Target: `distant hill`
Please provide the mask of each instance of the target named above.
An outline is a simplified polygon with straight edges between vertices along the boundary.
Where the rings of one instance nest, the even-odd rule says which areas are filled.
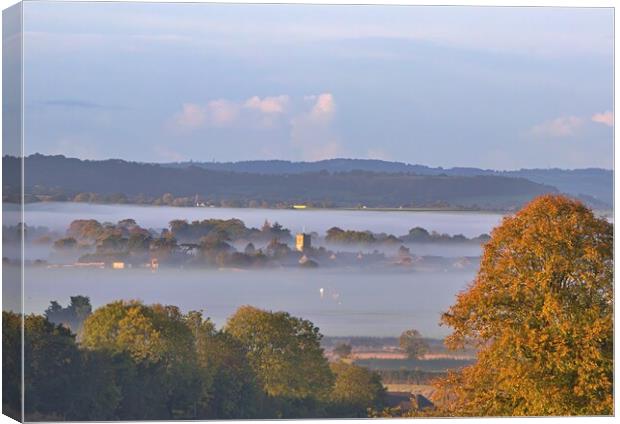
[[[605,169],[593,168],[571,170],[555,169],[524,169],[512,171],[502,171],[474,168],[452,168],[432,167],[380,160],[364,159],[330,159],[313,162],[295,162],[279,160],[266,160],[231,162],[188,162],[167,164],[166,166],[177,167],[197,166],[206,169],[237,172],[246,172],[262,174],[294,174],[325,171],[330,172],[347,172],[358,170],[385,173],[414,173],[420,175],[470,176],[487,175],[524,178],[537,183],[554,186],[562,192],[578,197],[599,208],[610,207],[613,203],[613,172]]]
[[[25,191],[30,200],[72,200],[77,196],[81,199],[90,197],[79,194],[94,193],[106,202],[168,202],[172,198],[184,198],[187,204],[200,197],[207,204],[279,206],[302,203],[319,207],[444,207],[504,210],[514,209],[538,195],[558,192],[557,188],[523,179],[496,175],[459,176],[455,175],[420,175],[402,172],[398,173],[352,170],[333,172],[324,171],[299,173],[251,172],[206,169],[202,166],[187,165],[169,166],[113,160],[94,161],[36,154],[25,159]],[[16,158],[4,157],[4,197],[15,191],[19,184],[19,162]],[[158,198],[170,192],[164,200]]]

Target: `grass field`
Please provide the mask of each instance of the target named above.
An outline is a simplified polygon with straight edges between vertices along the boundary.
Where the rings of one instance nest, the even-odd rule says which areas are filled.
[[[374,358],[372,359],[364,359],[354,360],[355,364],[375,370],[398,370],[402,369],[435,372],[444,372],[450,369],[457,369],[475,362],[470,359],[438,358],[436,359],[398,359]]]
[[[385,384],[386,389],[391,392],[408,392],[414,394],[421,394],[426,397],[430,398],[435,390],[434,386],[428,385],[406,384]]]

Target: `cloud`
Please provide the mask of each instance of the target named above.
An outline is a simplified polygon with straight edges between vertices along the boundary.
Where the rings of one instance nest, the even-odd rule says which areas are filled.
[[[59,107],[71,109],[106,110],[118,110],[125,109],[124,107],[113,105],[108,105],[77,99],[51,99],[53,100],[48,100],[41,103],[44,107]]]
[[[233,102],[222,99],[211,101],[207,104],[207,109],[209,113],[209,121],[211,125],[219,127],[231,125],[235,121],[239,113],[239,106]]]
[[[542,123],[532,127],[530,131],[534,136],[541,137],[548,137],[557,138],[570,137],[576,135],[584,125],[584,119],[576,116],[568,116],[564,117],[559,117]]]
[[[189,130],[201,127],[207,122],[207,109],[199,105],[190,103],[185,103],[187,104],[183,104],[181,112],[175,115],[174,120],[175,124],[182,129],[186,129]]]
[[[291,119],[291,143],[298,152],[298,156],[304,160],[321,160],[335,157],[344,153],[339,139],[333,132],[331,124],[336,112],[336,105],[334,100],[334,96],[330,93],[323,93],[319,95],[305,96],[304,100],[311,103],[311,107],[309,111],[298,115]]]
[[[237,124],[263,128],[272,127],[275,123],[278,117],[286,113],[289,102],[289,96],[285,95],[269,96],[262,98],[255,96],[241,102],[224,99],[210,100],[206,104],[188,103],[182,104],[182,110],[173,116],[174,126],[183,130],[193,130],[204,127],[228,127]]]
[[[610,127],[614,125],[614,116],[613,112],[609,111],[606,111],[602,113],[597,113],[592,116],[591,119],[593,122],[605,125]]]
[[[535,126],[530,129],[529,133],[534,136],[540,138],[564,138],[573,137],[585,130],[588,123],[592,122],[612,127],[614,124],[614,114],[610,110],[605,112],[597,113],[591,116],[565,116],[546,121]]]
[[[246,100],[242,106],[250,112],[246,120],[249,125],[261,128],[271,128],[275,126],[283,115],[288,112],[289,104],[289,96],[285,95],[281,95],[277,96],[260,98],[259,96],[254,96]]]
[[[175,114],[173,118],[174,127],[184,131],[191,131],[208,127],[235,127],[247,129],[269,129],[277,126],[285,131],[288,123],[290,147],[294,149],[298,158],[305,160],[317,160],[335,157],[344,153],[339,139],[333,130],[332,123],[336,115],[337,108],[333,93],[326,92],[320,94],[294,98],[284,95],[260,97],[253,96],[241,101],[235,101],[224,99],[213,100],[203,104],[191,103],[183,103],[181,111]],[[168,152],[163,152],[160,148],[158,155],[172,157]]]
[[[223,127],[231,125],[237,118],[239,111],[239,107],[234,103],[224,99],[219,99],[208,102],[205,106],[199,104],[191,103],[186,103],[182,105],[182,110],[174,116],[173,121],[176,127],[183,130],[194,130],[206,126]]]
[[[279,95],[281,96],[269,97],[265,97],[261,100],[258,96],[254,96],[245,101],[244,107],[256,110],[262,113],[269,114],[278,114],[282,113],[286,110],[289,100],[289,96],[285,95]]]
[[[314,119],[321,120],[325,120],[330,121],[333,117],[335,113],[335,104],[333,96],[331,93],[323,93],[316,98],[316,102],[312,109],[311,114]]]

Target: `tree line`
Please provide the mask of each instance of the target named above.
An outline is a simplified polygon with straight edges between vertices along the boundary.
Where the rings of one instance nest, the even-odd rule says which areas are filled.
[[[174,265],[255,268],[278,265],[299,267],[300,253],[292,248],[292,232],[277,222],[272,223],[266,220],[260,228],[249,227],[240,219],[171,220],[165,229],[143,228],[131,217],[114,223],[98,221],[94,219],[79,219],[72,221],[63,235],[43,227],[32,227],[21,224],[3,227],[3,242],[16,243],[20,241],[22,230],[25,242],[53,246],[53,260],[77,260],[84,263],[124,261],[138,266],[149,262],[154,257],[163,264]],[[366,231],[344,230],[333,226],[326,231],[324,239],[317,233],[311,233],[315,246],[306,247],[303,252],[309,259],[300,266],[317,266],[318,262],[326,265],[375,264],[385,261],[385,254],[378,251],[371,254],[365,254],[362,263],[357,256],[357,252],[353,255],[346,252],[334,252],[332,246],[400,246],[398,258],[411,260],[411,252],[402,243],[483,243],[489,238],[486,234],[470,239],[458,234],[453,236],[428,231],[420,227],[412,228],[407,235],[399,237],[389,234]]]
[[[382,409],[385,393],[379,375],[364,368],[345,362],[328,363],[320,345],[321,333],[311,322],[282,312],[271,312],[248,306],[240,307],[222,329],[217,329],[211,320],[197,310],[183,314],[175,305],[146,305],[137,301],[119,301],[110,303],[92,312],[87,298],[75,295],[66,309],[53,302],[44,315],[24,316],[25,412],[28,420],[118,420],[337,417],[366,417],[369,409]],[[19,357],[21,315],[5,311],[3,315],[3,385],[3,406],[15,416],[21,408],[19,391],[8,389],[19,385],[19,364],[14,360]]]
[[[271,206],[301,204],[332,207],[440,207],[496,209],[514,209],[538,195],[557,192],[557,188],[523,179],[491,175],[458,176],[436,175],[419,175],[412,173],[387,173],[356,170],[345,172],[316,172],[280,175],[208,170],[195,166],[180,168],[118,160],[92,161],[36,154],[23,159],[27,177],[24,183],[26,201],[77,200],[119,202],[174,204],[179,199],[180,204],[236,205],[263,204]],[[14,200],[20,189],[19,170],[22,162],[17,158],[5,156],[2,162],[7,175],[4,193],[6,201]]]

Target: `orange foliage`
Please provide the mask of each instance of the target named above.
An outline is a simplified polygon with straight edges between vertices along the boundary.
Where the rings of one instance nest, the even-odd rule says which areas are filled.
[[[534,200],[515,215],[504,218],[502,224],[493,231],[490,240],[485,246],[478,275],[468,289],[458,295],[456,302],[442,318],[442,322],[455,330],[446,341],[453,349],[473,342],[479,349],[477,362],[438,381],[435,400],[443,405],[443,414],[468,416],[541,415],[613,415],[613,224],[596,217],[584,204],[563,196],[547,195]]]

